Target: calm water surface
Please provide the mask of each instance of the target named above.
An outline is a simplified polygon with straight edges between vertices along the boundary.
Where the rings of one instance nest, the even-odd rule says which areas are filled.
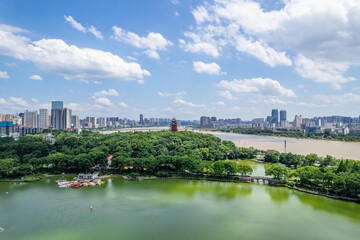
[[[306,139],[284,138],[266,136],[246,135],[240,134],[218,133],[208,132],[224,140],[229,140],[234,142],[237,146],[242,147],[253,147],[257,149],[266,150],[273,149],[284,153],[284,140],[288,141],[287,142],[287,152],[291,152],[295,154],[299,154],[306,155],[311,153],[315,153],[321,156],[331,155],[337,158],[347,158],[356,160],[360,160],[360,142],[344,142],[338,141],[316,140]]]
[[[129,240],[152,239],[156,240],[185,239],[285,239],[359,239],[360,231],[360,205],[354,203],[339,201],[282,188],[272,187],[260,184],[244,184],[183,180],[159,180],[132,182],[118,178],[108,179],[104,186],[75,189],[59,189],[54,183],[55,179],[37,183],[0,183],[0,227],[5,229],[0,235],[0,239],[87,239],[122,239]],[[92,204],[94,209],[91,213],[89,208]]]

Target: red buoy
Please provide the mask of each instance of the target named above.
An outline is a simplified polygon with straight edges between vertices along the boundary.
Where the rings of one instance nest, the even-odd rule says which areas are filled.
[[[93,209],[92,205],[90,208],[91,212]]]

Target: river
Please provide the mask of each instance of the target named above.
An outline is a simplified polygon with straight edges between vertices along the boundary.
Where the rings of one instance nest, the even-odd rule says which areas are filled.
[[[52,178],[38,183],[0,183],[0,227],[4,229],[0,234],[0,240],[17,240],[68,239],[87,240],[91,239],[158,240],[174,240],[195,239],[199,240],[238,239],[295,239],[348,239],[358,239],[360,232],[360,205],[355,203],[340,201],[283,188],[253,183],[235,183],[182,180],[125,181],[119,178],[108,179],[105,185],[78,189],[59,189]],[[92,204],[93,212],[89,209]]]
[[[274,149],[280,152],[285,152],[284,141],[286,140],[287,151],[295,154],[299,154],[306,155],[311,153],[315,153],[321,156],[331,155],[337,158],[360,160],[360,142],[346,142],[340,141],[318,140],[304,139],[284,138],[265,136],[247,135],[241,134],[223,133],[205,132],[210,133],[224,140],[228,140],[232,141],[239,147],[253,147],[257,149],[264,150]]]

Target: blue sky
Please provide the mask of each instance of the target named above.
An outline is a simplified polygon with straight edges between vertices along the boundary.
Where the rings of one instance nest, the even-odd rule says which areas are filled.
[[[359,74],[360,54],[360,2],[353,0],[291,0],[277,1],[225,0],[203,1],[178,0],[86,1],[14,1],[0,2],[0,113],[13,113],[50,107],[51,100],[63,100],[65,105],[73,109],[73,113],[82,116],[117,116],[137,119],[141,112],[146,117],[176,117],[180,119],[197,119],[203,115],[231,118],[250,119],[269,115],[272,108],[287,109],[290,121],[296,113],[307,117],[330,115],[359,116],[360,94]]]

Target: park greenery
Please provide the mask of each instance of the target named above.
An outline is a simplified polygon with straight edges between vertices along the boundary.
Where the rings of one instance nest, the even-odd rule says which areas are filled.
[[[360,141],[360,134],[350,134],[342,135],[344,134],[331,133],[330,131],[326,131],[323,133],[316,134],[312,133],[296,132],[282,131],[266,130],[247,128],[225,128],[227,129],[222,129],[219,131],[225,132],[229,132],[241,134],[255,135],[270,136],[282,137],[293,138],[316,139],[328,140],[347,141]]]
[[[243,163],[242,159],[249,159],[256,160],[257,154],[263,154],[264,161],[270,165],[266,170],[266,174],[287,184],[318,191],[328,194],[354,198],[360,198],[360,162],[352,160],[339,160],[330,156],[320,157],[315,154],[309,154],[305,156],[289,153],[280,153],[273,150],[261,151],[250,148],[238,148],[232,141],[223,141],[213,135],[184,131],[173,133],[169,131],[112,133],[107,135],[85,131],[80,134],[64,131],[53,131],[57,141],[53,144],[42,138],[43,134],[28,135],[15,140],[11,138],[0,138],[0,178],[13,179],[32,175],[51,174],[76,174],[82,172],[100,171],[104,174],[120,174],[132,177],[143,176],[154,176],[161,177],[191,175],[234,179],[235,176],[245,176],[251,174],[254,170],[248,165]],[[108,166],[108,158],[112,154],[112,163]]]

